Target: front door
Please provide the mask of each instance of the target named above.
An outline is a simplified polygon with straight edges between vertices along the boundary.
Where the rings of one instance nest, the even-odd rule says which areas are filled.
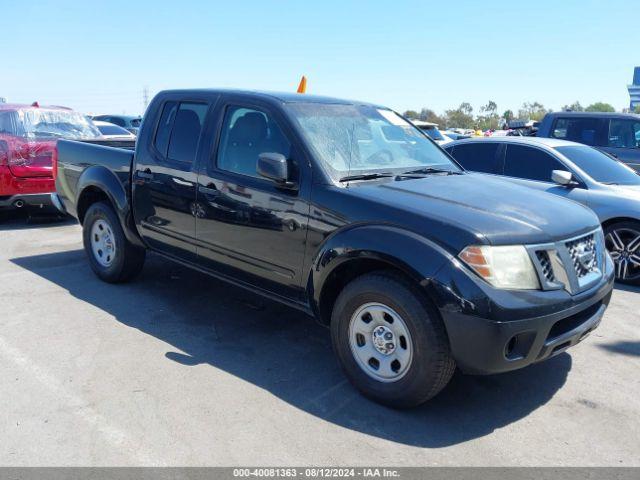
[[[559,185],[552,181],[551,175],[553,170],[559,170],[570,171],[568,167],[543,149],[527,145],[507,144],[504,160],[503,174],[511,178],[514,183],[518,183],[528,187],[565,197],[583,204],[588,205],[588,190],[582,186],[567,186]]]
[[[640,120],[618,119],[613,118],[609,122],[609,127],[606,146],[600,148],[604,151],[612,155],[640,173]]]
[[[293,145],[290,132],[283,129],[284,120],[264,107],[235,104],[227,104],[220,107],[221,124],[217,144],[213,147],[210,161],[202,165],[198,180],[198,211],[196,223],[199,261],[216,271],[240,279],[274,293],[290,297],[302,296],[303,281],[301,270],[304,257],[309,206],[308,197],[310,173]],[[290,180],[298,184],[298,189],[285,189],[258,174],[256,168],[259,153],[281,153],[289,160]]]
[[[138,152],[145,152],[137,156],[133,178],[134,206],[141,235],[152,248],[188,260],[194,260],[196,252],[195,241],[195,221],[194,210],[196,195],[197,174],[194,165],[208,107],[206,102],[177,101],[167,100],[161,107],[160,119],[153,138],[149,140],[149,148],[139,148]]]

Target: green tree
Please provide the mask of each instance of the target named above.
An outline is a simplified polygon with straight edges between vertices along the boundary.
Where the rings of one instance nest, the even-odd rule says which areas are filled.
[[[499,128],[500,118],[497,112],[497,105],[494,101],[489,101],[488,103],[480,108],[481,114],[476,117],[476,124],[480,129],[485,130],[490,129],[494,130]]]
[[[438,125],[444,129],[446,125],[446,119],[436,114],[433,110],[426,108],[422,108],[422,109],[419,115],[419,119],[423,121],[434,123]]]
[[[584,106],[583,108],[579,101],[577,101],[572,104],[563,106],[562,109],[564,111],[571,111],[580,112],[584,111]]]
[[[543,105],[536,101],[531,103],[526,101],[519,110],[518,115],[518,120],[528,121],[526,120],[540,121],[548,112]]]
[[[473,108],[468,102],[464,102],[456,109],[445,111],[445,123],[447,127],[462,128],[473,128],[475,123],[473,115]]]
[[[635,113],[640,114],[640,105],[636,105],[636,106],[633,111]]]
[[[502,116],[503,124],[504,125],[508,127],[509,123],[514,119],[514,114],[512,110],[506,110],[503,114]]]
[[[596,102],[586,107],[585,111],[590,112],[615,112],[615,108],[611,105],[607,103],[601,102]]]
[[[419,117],[419,115],[417,111],[413,110],[408,110],[403,113],[403,116],[409,119],[414,120],[418,119]]]

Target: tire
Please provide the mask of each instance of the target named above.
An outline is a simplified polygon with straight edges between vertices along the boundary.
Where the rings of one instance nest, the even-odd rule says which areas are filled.
[[[452,357],[445,329],[437,311],[417,288],[405,279],[391,272],[380,271],[358,277],[347,285],[339,295],[334,306],[331,321],[331,333],[333,346],[341,366],[351,383],[366,396],[380,403],[396,408],[404,408],[416,406],[425,402],[436,395],[447,385],[455,370],[455,363]],[[392,338],[391,342],[384,345],[380,338]],[[371,359],[365,361],[372,352]],[[390,329],[392,336],[387,337]],[[394,366],[394,359],[399,361]]]
[[[108,283],[121,283],[130,280],[140,273],[145,261],[145,250],[134,245],[127,240],[119,220],[114,210],[108,203],[98,202],[90,206],[85,216],[83,224],[83,238],[84,248],[89,260],[92,269],[99,278]]]
[[[615,266],[616,281],[620,283],[635,285],[640,285],[640,222],[634,221],[622,221],[607,226],[604,231],[606,247],[614,262]]]

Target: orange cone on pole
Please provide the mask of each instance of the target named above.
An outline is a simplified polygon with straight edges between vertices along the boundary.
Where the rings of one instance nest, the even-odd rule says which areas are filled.
[[[297,93],[303,94],[306,92],[307,80],[305,76],[303,75],[300,81],[297,91]]]

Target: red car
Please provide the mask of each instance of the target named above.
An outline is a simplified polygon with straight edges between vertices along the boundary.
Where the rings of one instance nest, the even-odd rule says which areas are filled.
[[[52,166],[56,150],[56,143],[58,138],[73,139],[88,139],[100,137],[100,133],[94,125],[81,114],[63,107],[40,106],[36,103],[29,105],[7,104],[0,103],[0,209],[7,208],[40,207],[51,205],[51,194],[55,189]]]

